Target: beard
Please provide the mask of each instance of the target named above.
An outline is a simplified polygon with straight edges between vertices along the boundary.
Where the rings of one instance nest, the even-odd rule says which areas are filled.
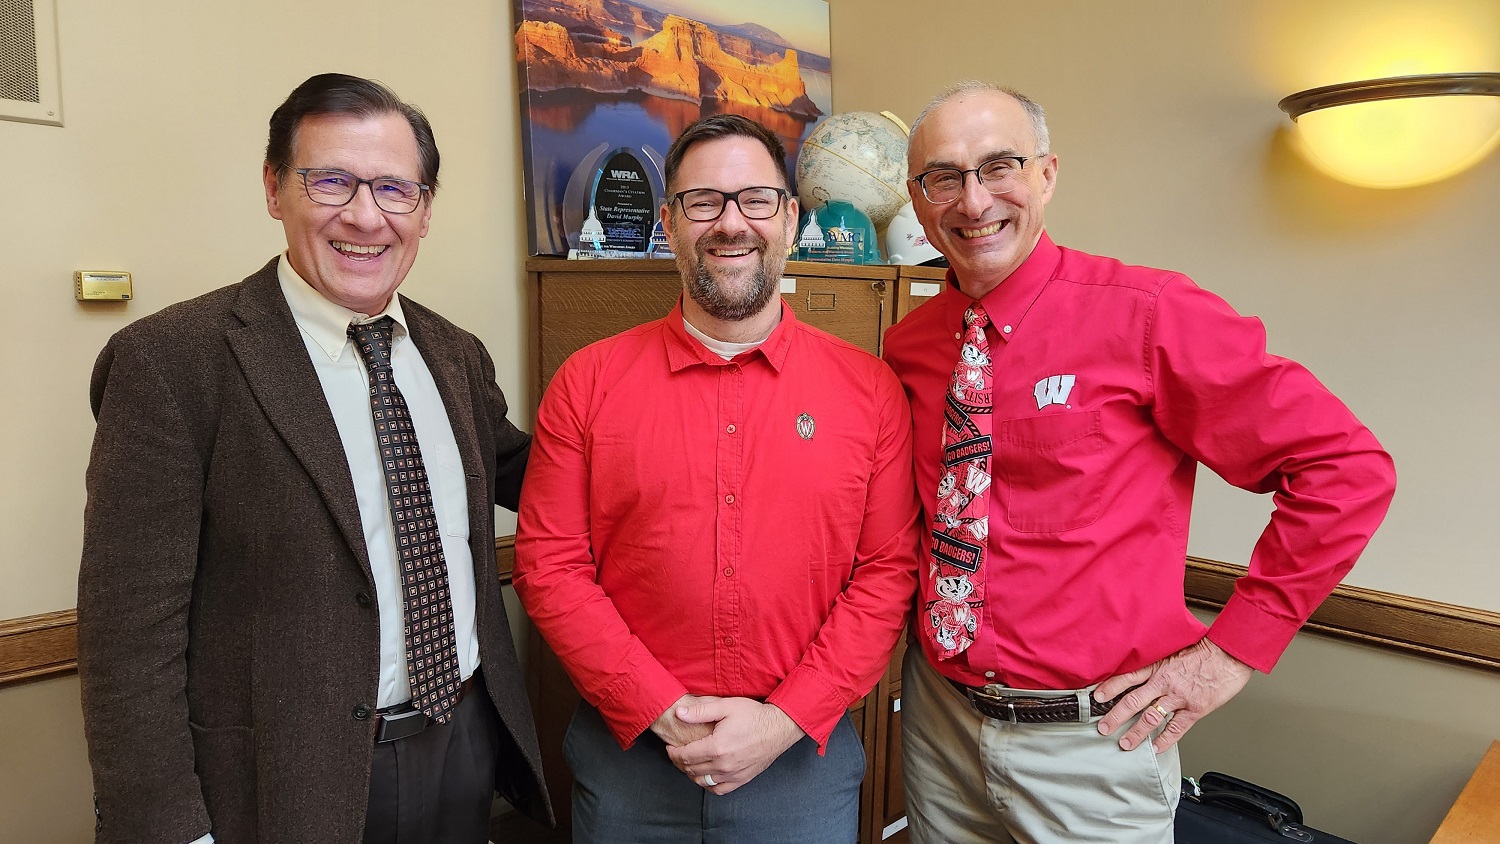
[[[774,250],[770,249],[766,240],[753,233],[746,233],[740,236],[706,235],[693,245],[692,251],[677,250],[677,264],[686,281],[689,296],[710,317],[727,322],[744,320],[761,312],[778,290],[784,262]],[[735,291],[715,277],[704,259],[708,248],[746,248],[759,249],[762,256],[760,264],[749,271],[740,290]]]

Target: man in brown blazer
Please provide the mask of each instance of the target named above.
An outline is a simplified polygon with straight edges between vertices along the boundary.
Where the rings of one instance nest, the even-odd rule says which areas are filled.
[[[534,734],[494,565],[494,506],[515,509],[531,438],[511,425],[490,357],[475,337],[396,293],[428,228],[439,157],[427,119],[377,82],[328,73],[301,84],[272,116],[264,175],[268,210],[286,229],[288,250],[245,280],[146,317],[113,336],[96,364],[90,394],[98,424],[90,465],[79,597],[79,667],[101,842],[260,842],[484,844],[495,790],[543,822],[551,818]]]

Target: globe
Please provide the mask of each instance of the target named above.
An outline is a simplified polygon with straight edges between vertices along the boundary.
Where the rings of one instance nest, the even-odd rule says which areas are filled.
[[[814,209],[834,200],[847,202],[868,216],[877,229],[883,230],[901,207],[910,201],[906,178],[907,127],[892,113],[848,112],[830,116],[820,123],[803,143],[798,157],[796,172],[799,200],[804,209]]]

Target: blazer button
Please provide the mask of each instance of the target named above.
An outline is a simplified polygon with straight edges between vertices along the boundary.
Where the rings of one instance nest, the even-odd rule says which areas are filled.
[[[355,706],[352,711],[352,714],[355,719],[360,721],[367,720],[370,716],[372,711],[368,705],[362,703]]]
[[[371,606],[372,602],[371,596],[366,592],[362,591],[356,594],[356,602],[362,607],[367,607]]]

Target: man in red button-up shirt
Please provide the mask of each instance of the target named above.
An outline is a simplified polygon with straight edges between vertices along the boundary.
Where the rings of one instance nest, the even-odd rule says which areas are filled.
[[[1057,173],[1041,108],[1013,91],[967,82],[935,99],[914,125],[908,160],[914,208],[928,238],[951,262],[946,288],[887,332],[885,356],[903,383],[913,410],[916,478],[925,513],[920,595],[904,672],[903,741],[910,825],[916,842],[1076,841],[1171,842],[1179,773],[1175,743],[1192,724],[1237,694],[1255,670],[1268,671],[1312,612],[1351,567],[1386,512],[1395,484],[1391,460],[1368,430],[1302,366],[1266,352],[1264,327],[1177,273],[1133,266],[1055,246],[1042,228]],[[1242,489],[1273,494],[1276,509],[1226,607],[1208,629],[1185,608],[1183,580],[1193,482],[1200,462]],[[962,350],[991,380],[988,408],[961,395],[969,383],[981,384]],[[983,434],[945,452],[944,425],[969,422]],[[967,328],[965,314],[984,324],[982,342]]]
[[[666,157],[669,199],[660,213],[683,275],[684,295],[669,316],[584,348],[561,366],[541,403],[520,511],[515,585],[528,611],[586,701],[571,724],[565,750],[575,777],[572,817],[575,841],[853,842],[857,833],[858,792],[866,761],[846,709],[874,687],[904,626],[915,585],[918,539],[907,402],[892,372],[874,356],[799,322],[777,294],[797,216],[779,140],[742,116],[719,115],[690,126]]]

